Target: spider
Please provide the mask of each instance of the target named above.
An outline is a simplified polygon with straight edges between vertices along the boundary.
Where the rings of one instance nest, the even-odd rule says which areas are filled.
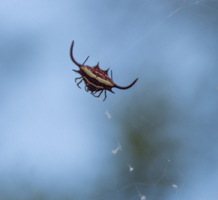
[[[129,86],[123,87],[117,85],[113,82],[112,73],[112,69],[111,72],[111,78],[109,78],[108,73],[109,68],[106,70],[104,70],[100,69],[99,65],[99,61],[96,66],[91,67],[87,65],[85,65],[85,62],[88,60],[89,56],[86,59],[82,64],[77,63],[73,56],[73,51],[74,41],[73,41],[71,46],[70,53],[71,58],[75,65],[76,64],[79,68],[79,70],[73,70],[81,75],[81,77],[77,78],[75,78],[75,82],[77,82],[77,80],[81,79],[77,84],[77,85],[81,90],[81,88],[79,85],[83,80],[85,84],[85,89],[88,93],[89,90],[93,96],[99,98],[104,90],[105,92],[105,97],[103,101],[107,98],[106,92],[107,90],[113,93],[114,93],[111,89],[114,87],[120,89],[127,89],[131,87],[135,84],[138,79],[138,78],[133,81]],[[101,92],[97,95],[99,96],[94,95],[98,92]]]

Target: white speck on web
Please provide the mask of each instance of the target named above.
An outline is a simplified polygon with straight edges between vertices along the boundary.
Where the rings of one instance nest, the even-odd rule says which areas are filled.
[[[134,170],[134,168],[128,164],[130,172]]]
[[[111,117],[112,117],[107,109],[105,113],[107,116],[109,120]]]
[[[177,189],[179,187],[175,184],[172,184],[172,188],[173,187]]]
[[[120,150],[122,150],[121,146],[118,142],[118,147],[114,150],[112,150],[112,153],[115,154]]]
[[[141,200],[146,200],[146,197],[145,196],[141,196]]]

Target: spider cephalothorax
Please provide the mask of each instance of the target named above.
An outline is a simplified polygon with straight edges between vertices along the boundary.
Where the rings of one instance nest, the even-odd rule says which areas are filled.
[[[111,78],[109,78],[108,74],[108,70],[110,69],[104,70],[100,69],[99,65],[99,61],[96,66],[92,67],[88,66],[89,65],[84,65],[87,60],[89,57],[89,55],[86,59],[83,63],[84,64],[78,64],[80,63],[76,62],[73,56],[73,50],[74,42],[73,40],[70,51],[70,55],[72,60],[79,68],[79,70],[73,70],[81,75],[81,77],[75,79],[75,83],[77,79],[81,79],[79,83],[77,83],[77,86],[81,89],[79,85],[83,80],[85,83],[85,90],[88,91],[86,92],[91,91],[91,94],[95,97],[100,97],[100,96],[104,90],[105,92],[105,97],[103,101],[107,98],[106,91],[107,90],[113,93],[115,93],[111,90],[114,86],[116,88],[123,89],[127,89],[133,86],[138,79],[138,78],[131,84],[129,86],[123,87],[117,85],[113,82],[112,77],[112,69],[111,72]],[[98,92],[100,92],[98,96],[96,96],[94,95]]]

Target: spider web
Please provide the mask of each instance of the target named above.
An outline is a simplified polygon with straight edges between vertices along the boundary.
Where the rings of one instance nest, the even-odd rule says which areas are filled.
[[[141,81],[146,86],[140,87],[141,92],[134,94],[127,104],[122,97],[122,101],[119,97],[112,103],[113,107],[109,109],[106,106],[106,115],[110,121],[110,129],[115,138],[114,148],[111,150],[113,156],[110,161],[117,169],[112,172],[108,172],[114,179],[103,184],[102,191],[97,194],[100,199],[185,199],[216,199],[218,194],[214,189],[213,193],[208,187],[214,188],[217,183],[217,178],[212,180],[209,170],[217,165],[217,161],[208,160],[211,150],[208,145],[213,144],[212,139],[214,136],[208,138],[207,145],[203,144],[206,130],[201,130],[201,123],[204,123],[205,118],[199,119],[199,114],[193,107],[189,108],[188,104],[199,103],[203,107],[207,107],[208,103],[196,100],[195,94],[191,94],[184,92],[183,95],[188,95],[190,99],[183,102],[177,95],[176,87],[173,89],[167,74],[162,71],[155,80]],[[205,42],[211,34],[214,37],[217,30],[218,15],[218,1],[164,1],[165,6],[168,3],[160,19],[155,20],[147,26],[143,27],[140,17],[146,18],[146,12],[149,7],[151,2],[141,1],[137,12],[119,34],[115,40],[111,45],[118,45],[126,35],[139,20],[140,22],[138,28],[143,34],[131,39],[128,46],[111,61],[112,66],[117,62],[125,57],[126,53],[130,57],[130,51],[136,51],[137,47],[146,46],[155,54],[155,50],[164,38],[161,33],[167,34],[165,29],[174,24],[176,29],[182,32],[182,35],[175,31],[176,36],[172,36],[172,40],[176,38],[177,46],[176,48],[180,48],[179,42],[184,43],[195,41],[206,45]],[[142,74],[146,74],[146,66],[155,62],[145,55],[146,60],[142,61],[141,67],[131,67],[131,64],[124,63],[129,67],[128,72],[133,71],[134,77],[139,71],[141,75],[140,79],[147,79]],[[209,69],[215,70],[214,60],[216,57],[215,49],[210,46],[205,49],[211,49]],[[149,47],[152,34],[163,39],[156,41],[155,47]],[[164,59],[160,58],[163,63],[158,62],[163,69],[167,72],[172,71],[171,67],[164,65]],[[187,64],[192,68],[191,64],[185,63],[185,57],[181,57],[182,58],[180,67]],[[207,77],[199,77],[198,84],[201,85]],[[198,86],[194,86],[197,93],[204,92]],[[195,140],[197,136],[203,137],[197,145]],[[212,111],[209,115],[212,125],[214,116]],[[213,87],[214,91],[211,97],[215,98],[215,84]],[[215,38],[213,38],[208,42],[215,44]],[[195,63],[202,67],[198,58]],[[186,80],[191,88],[192,83],[190,80]],[[206,182],[211,185],[203,189]],[[210,132],[217,131],[217,124],[215,128]],[[121,126],[120,130],[115,129],[116,126]],[[178,64],[172,55],[171,59]],[[196,27],[195,31],[192,30],[191,26]],[[173,85],[179,87],[175,81]],[[208,54],[203,58],[208,59]],[[200,147],[204,145],[207,149]],[[140,61],[136,65],[140,65]],[[211,157],[215,158],[215,154]],[[205,168],[207,172],[203,172]]]
[[[2,27],[0,63],[1,89],[2,94],[0,120],[0,199],[66,199],[111,200],[202,199],[218,199],[217,184],[218,155],[217,141],[218,83],[217,79],[218,25],[218,1],[206,0],[199,1],[193,0],[143,0],[83,1],[63,1],[52,3],[45,1],[18,1],[5,1],[6,7],[2,4],[0,12]],[[99,60],[101,69],[112,68],[114,83],[123,86],[130,84],[136,78],[140,78],[133,87],[127,90],[112,89],[116,94],[107,92],[107,99],[103,103],[104,94],[98,99],[89,94],[83,89],[78,89],[74,81],[77,76],[71,72],[72,64],[69,57],[69,49],[72,38],[75,42],[74,57],[81,63],[89,56],[86,65],[94,66]]]

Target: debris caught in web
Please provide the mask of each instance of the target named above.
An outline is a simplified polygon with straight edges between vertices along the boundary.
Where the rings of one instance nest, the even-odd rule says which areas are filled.
[[[120,143],[118,141],[118,147],[114,150],[112,150],[112,153],[115,154],[120,150],[122,150]]]
[[[105,113],[107,116],[109,120],[111,117],[112,117],[107,109]]]
[[[141,200],[146,200],[146,196],[141,196]]]
[[[134,170],[134,168],[128,164],[130,172]]]

